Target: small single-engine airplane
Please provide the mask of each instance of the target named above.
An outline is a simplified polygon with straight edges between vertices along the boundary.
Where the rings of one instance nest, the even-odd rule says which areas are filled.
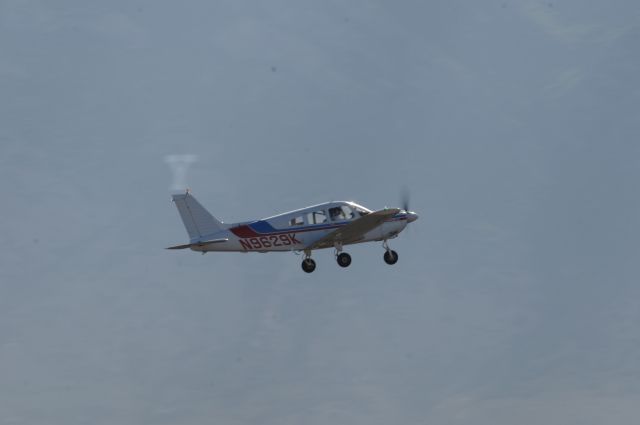
[[[166,249],[189,249],[205,253],[211,251],[244,252],[294,251],[305,253],[301,268],[308,273],[315,271],[316,263],[311,257],[312,250],[334,247],[337,263],[342,267],[348,267],[351,263],[351,256],[342,250],[344,245],[381,240],[385,249],[384,260],[387,264],[396,264],[399,255],[388,246],[388,240],[396,237],[407,225],[419,218],[416,213],[408,211],[408,205],[403,208],[387,208],[377,211],[372,211],[353,202],[339,201],[315,205],[255,221],[226,224],[212,216],[196,199],[188,190],[185,194],[177,194],[172,196],[190,238],[189,244],[171,246]]]

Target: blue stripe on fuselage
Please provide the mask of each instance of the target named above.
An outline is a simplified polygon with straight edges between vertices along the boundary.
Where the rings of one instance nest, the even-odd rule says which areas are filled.
[[[306,226],[293,226],[288,228],[282,229],[276,229],[266,221],[260,219],[259,221],[249,224],[249,227],[256,232],[265,235],[275,233],[284,233],[301,232],[321,230],[325,230],[337,228],[342,226],[348,224],[348,222],[338,222],[331,224],[308,225]]]
[[[267,221],[261,220],[256,222],[249,225],[253,230],[259,233],[269,233],[277,231],[277,229],[273,228]]]

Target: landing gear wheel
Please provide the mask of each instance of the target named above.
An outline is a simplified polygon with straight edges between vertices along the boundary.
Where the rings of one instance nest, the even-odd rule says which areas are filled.
[[[398,260],[398,253],[392,250],[387,250],[384,255],[384,260],[387,264],[391,265],[395,264]]]
[[[314,271],[316,267],[316,264],[314,260],[310,258],[307,258],[302,261],[302,268],[306,273],[310,273]]]
[[[351,263],[351,256],[347,253],[342,252],[344,253],[340,253],[337,257],[337,262],[339,266],[344,267],[348,267]]]

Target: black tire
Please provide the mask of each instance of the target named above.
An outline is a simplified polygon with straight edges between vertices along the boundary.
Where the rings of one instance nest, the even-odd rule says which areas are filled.
[[[314,271],[316,267],[316,264],[314,260],[310,258],[308,258],[302,261],[302,268],[306,273],[310,273]]]
[[[339,266],[344,267],[348,267],[351,263],[352,260],[350,255],[347,253],[342,252],[344,253],[340,253],[337,257],[337,262]]]
[[[389,250],[385,252],[384,256],[384,260],[387,264],[392,265],[398,262],[398,253],[392,250]]]

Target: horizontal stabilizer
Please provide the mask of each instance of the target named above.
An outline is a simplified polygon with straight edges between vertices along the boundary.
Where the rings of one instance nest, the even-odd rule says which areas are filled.
[[[179,245],[168,247],[165,249],[185,249],[195,247],[203,247],[207,245],[227,242],[229,238],[222,238],[220,239],[216,239],[198,242],[189,244]]]

